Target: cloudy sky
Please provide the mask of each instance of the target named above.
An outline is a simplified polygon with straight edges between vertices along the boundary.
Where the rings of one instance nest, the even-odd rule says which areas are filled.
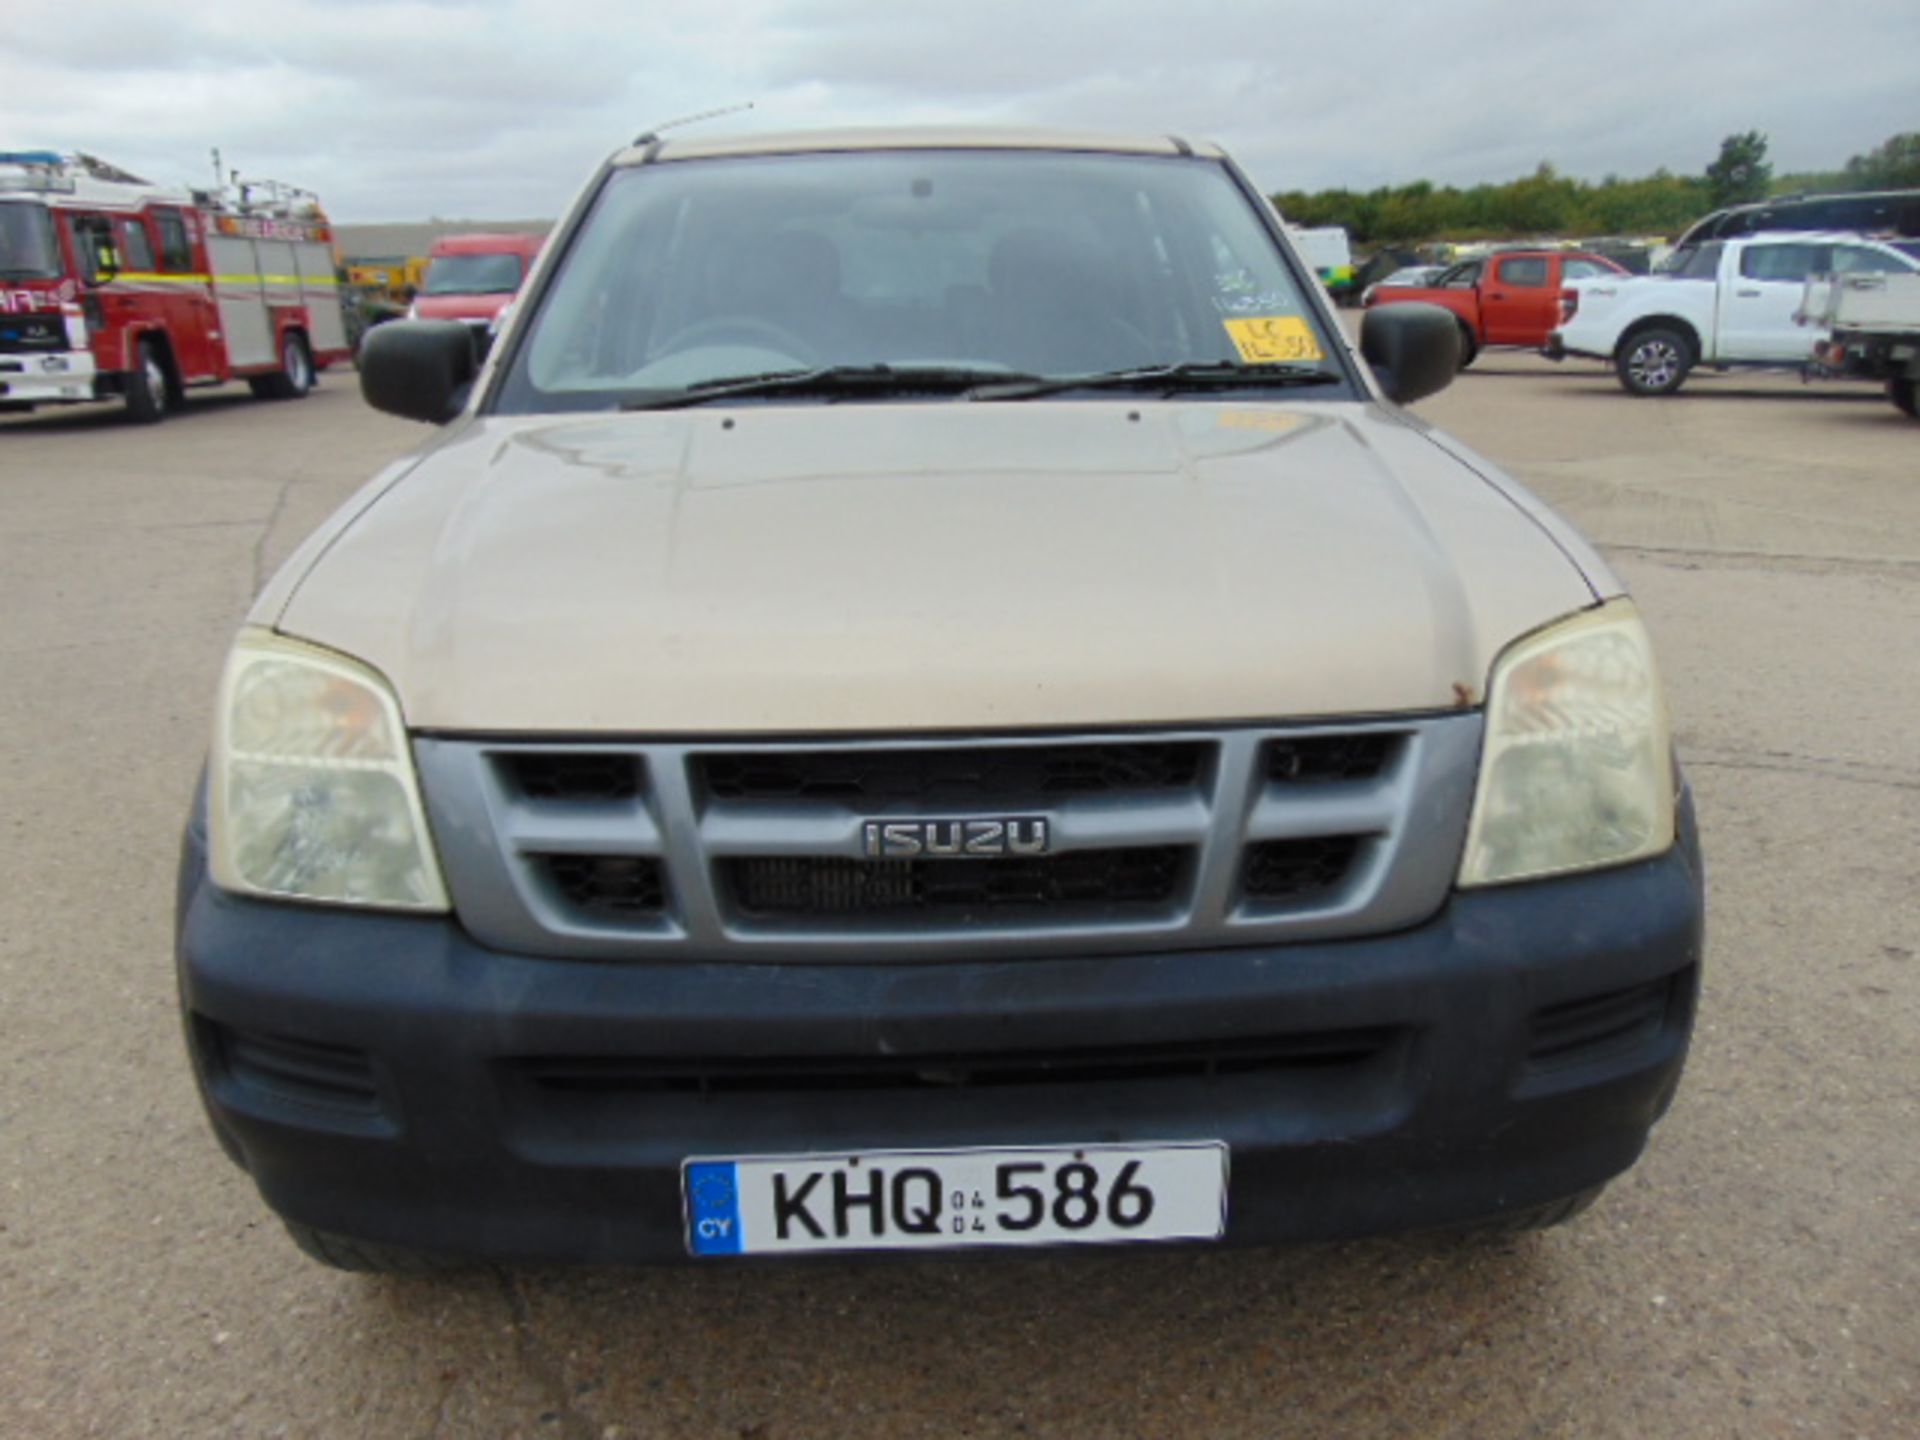
[[[546,217],[557,213],[600,157],[650,123],[747,99],[754,114],[713,123],[713,130],[913,121],[1029,122],[1205,135],[1226,143],[1266,189],[1511,178],[1546,159],[1577,176],[1701,170],[1729,131],[1758,128],[1770,136],[1776,170],[1831,168],[1898,131],[1920,130],[1920,0],[1594,0],[1572,5],[1545,0],[1348,0],[699,0],[0,0],[0,146],[91,150],[158,181],[206,180],[215,144],[231,168],[308,185],[341,220]]]

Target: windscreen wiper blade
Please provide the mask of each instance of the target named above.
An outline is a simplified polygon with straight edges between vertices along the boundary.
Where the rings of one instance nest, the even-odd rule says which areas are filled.
[[[984,385],[969,394],[973,400],[1027,400],[1076,390],[1135,389],[1154,390],[1269,388],[1338,384],[1341,378],[1337,373],[1311,366],[1292,364],[1242,364],[1227,362],[1183,362],[1074,376],[1045,377],[1037,381],[1018,380]]]
[[[899,366],[879,364],[820,366],[727,377],[697,382],[681,389],[660,391],[633,396],[620,404],[623,410],[686,408],[730,398],[780,394],[870,394],[932,390],[947,392],[970,391],[984,384],[1044,384],[1042,377],[986,367],[946,366]]]

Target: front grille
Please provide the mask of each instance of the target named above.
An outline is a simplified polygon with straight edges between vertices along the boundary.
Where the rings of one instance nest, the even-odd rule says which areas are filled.
[[[1247,847],[1243,886],[1248,897],[1266,901],[1305,902],[1331,893],[1345,880],[1361,844],[1356,836],[1329,836],[1261,842]]]
[[[836,857],[757,857],[730,861],[726,870],[741,911],[752,917],[809,917],[923,914],[929,912],[981,913],[1040,908],[1091,910],[1164,905],[1175,895],[1187,854],[1176,846],[1071,852],[1055,856],[976,859],[861,860]]]
[[[1401,1044],[1405,1033],[1388,1027],[1290,1035],[1024,1052],[956,1054],[715,1058],[537,1057],[512,1062],[519,1079],[554,1096],[639,1099],[667,1095],[774,1095],[827,1092],[949,1092],[954,1090],[1204,1080],[1263,1073],[1337,1071],[1374,1062]]]
[[[532,857],[568,905],[583,914],[597,919],[657,915],[665,909],[665,889],[659,860],[648,856],[548,854]]]
[[[716,799],[749,801],[832,800],[852,805],[1015,806],[1068,796],[1159,792],[1194,788],[1200,781],[1209,746],[1198,743],[1148,742],[1025,746],[975,746],[933,749],[849,748],[820,751],[771,751],[722,753],[700,757],[699,766],[706,792]]]
[[[512,952],[582,958],[896,963],[1004,955],[1085,957],[1145,950],[1190,950],[1380,933],[1426,920],[1449,895],[1458,852],[1441,838],[1464,833],[1479,746],[1481,716],[1469,711],[1391,720],[1040,736],[810,738],[797,741],[493,740],[418,735],[413,743],[434,833],[461,923],[486,944]],[[874,821],[1045,823],[1045,854],[871,856],[869,824]]]
[[[32,351],[64,351],[69,347],[62,314],[39,313],[35,314],[0,315],[0,352],[14,353]]]

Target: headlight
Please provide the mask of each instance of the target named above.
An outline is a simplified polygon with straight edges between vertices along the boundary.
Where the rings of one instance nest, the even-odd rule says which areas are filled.
[[[379,675],[339,654],[251,629],[236,642],[222,678],[209,780],[209,834],[212,878],[223,888],[244,893],[381,908],[444,911],[448,902],[421,803],[404,724],[394,695]]]
[[[1480,772],[1459,884],[1479,886],[1629,862],[1665,851],[1674,842],[1674,776],[1666,709],[1647,636],[1632,603],[1620,599],[1549,627],[1514,644],[1495,662],[1489,686]]]

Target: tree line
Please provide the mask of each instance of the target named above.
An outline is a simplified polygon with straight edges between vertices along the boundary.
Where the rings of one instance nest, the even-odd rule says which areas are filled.
[[[1835,171],[1774,176],[1766,157],[1767,137],[1751,131],[1726,137],[1716,158],[1698,175],[1675,174],[1663,168],[1639,179],[1610,175],[1597,182],[1566,176],[1544,161],[1532,174],[1505,182],[1456,187],[1423,182],[1366,190],[1281,191],[1271,198],[1288,220],[1299,226],[1345,226],[1354,242],[1381,244],[1440,240],[1498,239],[1537,235],[1672,235],[1710,210],[1774,195],[1920,187],[1920,132],[1896,135]]]

